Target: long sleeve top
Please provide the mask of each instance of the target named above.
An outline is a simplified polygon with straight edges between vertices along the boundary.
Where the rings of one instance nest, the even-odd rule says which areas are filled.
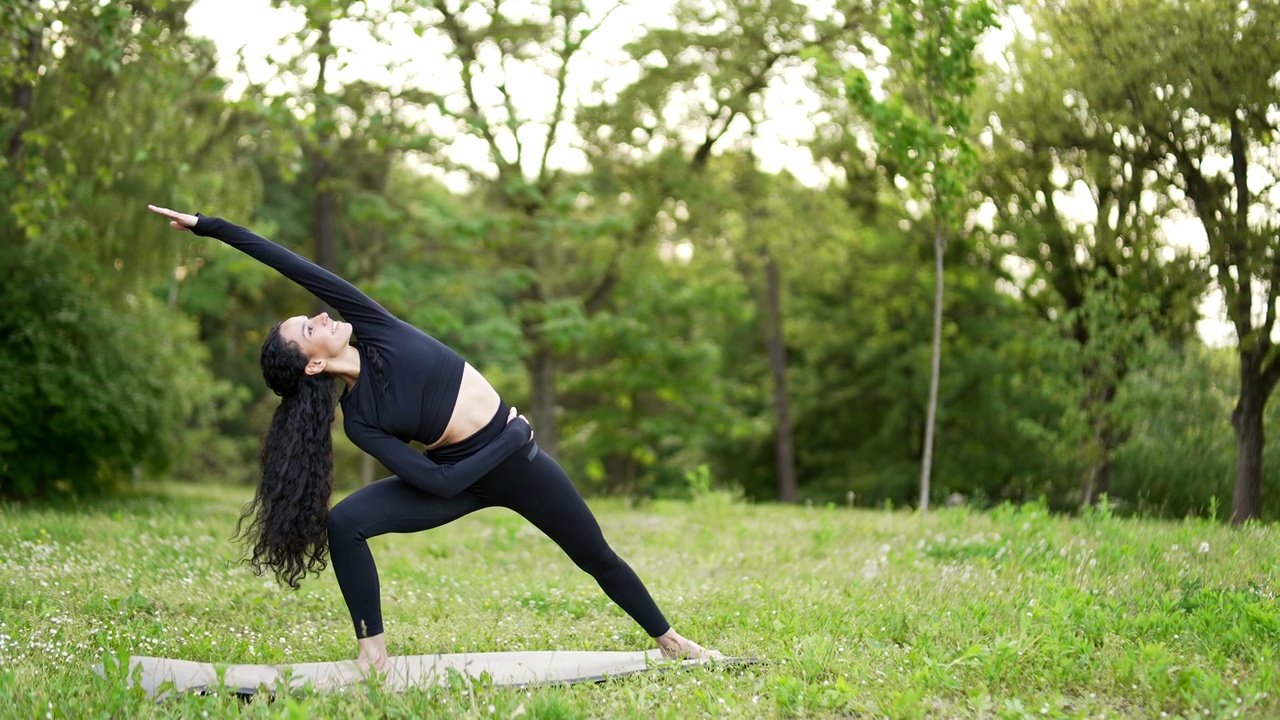
[[[200,215],[192,230],[198,235],[218,239],[281,273],[335,309],[351,325],[358,342],[362,370],[356,384],[343,393],[340,401],[344,417],[344,431],[357,446],[374,457],[398,477],[429,493],[445,497],[457,495],[530,440],[531,428],[522,418],[511,422],[493,442],[456,464],[438,464],[406,443],[414,439],[429,445],[443,435],[457,401],[465,363],[463,358],[438,340],[399,319],[347,281],[295,253],[226,220]],[[370,348],[376,349],[386,384],[385,393],[371,375]]]

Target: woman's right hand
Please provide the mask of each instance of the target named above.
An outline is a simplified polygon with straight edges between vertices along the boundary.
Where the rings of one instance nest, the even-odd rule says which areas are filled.
[[[173,210],[152,205],[148,205],[148,209],[155,213],[166,217],[170,219],[170,226],[177,230],[184,231],[189,230],[195,226],[198,220],[197,216],[178,212]]]

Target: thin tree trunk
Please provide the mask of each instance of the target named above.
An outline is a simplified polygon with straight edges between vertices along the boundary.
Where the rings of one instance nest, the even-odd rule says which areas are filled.
[[[634,491],[639,468],[639,464],[633,452],[623,451],[614,451],[606,454],[602,460],[605,473],[605,494],[610,495],[619,495]],[[629,416],[624,422],[630,427],[635,427],[636,421],[635,410],[640,401],[635,392],[629,392],[628,397]]]
[[[333,52],[329,39],[330,28],[327,22],[321,26],[321,37],[317,46],[318,74],[314,93],[316,102],[319,131],[312,153],[313,175],[316,190],[314,224],[316,251],[316,264],[333,271],[337,269],[337,255],[335,231],[336,199],[332,189],[332,168],[329,156],[330,134],[328,130],[329,106],[325,96],[326,71]]]
[[[315,158],[316,164],[315,179],[317,183],[317,191],[315,205],[314,227],[316,247],[316,263],[325,269],[336,270],[337,258],[335,230],[336,200],[333,192],[329,189],[331,172],[327,159],[319,155]]]
[[[776,464],[779,501],[786,503],[796,503],[798,492],[798,484],[794,448],[794,431],[792,423],[787,380],[787,361],[782,319],[780,279],[776,261],[771,252],[765,248],[764,254],[766,329],[767,352],[773,381],[776,431]]]
[[[933,452],[941,367],[942,318],[944,290],[943,263],[943,253],[946,239],[943,227],[939,220],[935,220],[934,250],[935,254],[935,286],[930,386],[927,409],[925,435],[922,458],[920,504],[920,512],[927,512],[929,508]]]
[[[1237,452],[1231,522],[1238,525],[1261,515],[1261,486],[1263,451],[1265,440],[1263,419],[1267,395],[1263,380],[1254,370],[1253,358],[1241,357],[1241,387],[1239,397],[1231,419],[1235,431]]]
[[[529,362],[532,397],[531,421],[534,427],[535,437],[540,447],[548,453],[555,456],[558,444],[558,431],[556,419],[555,360],[551,352],[544,347],[536,347]]]

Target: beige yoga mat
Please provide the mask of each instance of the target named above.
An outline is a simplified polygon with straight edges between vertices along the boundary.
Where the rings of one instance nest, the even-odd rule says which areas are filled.
[[[517,687],[602,681],[659,668],[709,664],[738,664],[754,662],[753,658],[718,658],[714,660],[688,660],[678,663],[664,660],[659,649],[646,652],[536,651],[445,654],[393,657],[384,687],[393,691],[447,682],[452,669],[465,678],[478,679],[484,674],[494,686]],[[169,692],[210,691],[223,686],[239,694],[250,695],[264,689],[271,694],[286,686],[291,689],[333,690],[366,682],[364,675],[354,661],[321,662],[273,665],[235,664],[220,665],[166,658],[134,656],[130,658],[128,678],[130,687],[142,687],[151,698]]]

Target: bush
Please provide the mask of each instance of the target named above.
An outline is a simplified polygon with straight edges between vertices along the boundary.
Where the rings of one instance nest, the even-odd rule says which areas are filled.
[[[168,467],[183,448],[183,439],[196,408],[206,405],[213,385],[192,324],[149,296],[100,297],[91,290],[95,277],[68,269],[77,265],[64,249],[37,246],[0,249],[0,266],[11,268],[0,294],[0,376],[4,385],[0,397],[0,496],[24,498],[101,492],[139,471],[159,472]]]

